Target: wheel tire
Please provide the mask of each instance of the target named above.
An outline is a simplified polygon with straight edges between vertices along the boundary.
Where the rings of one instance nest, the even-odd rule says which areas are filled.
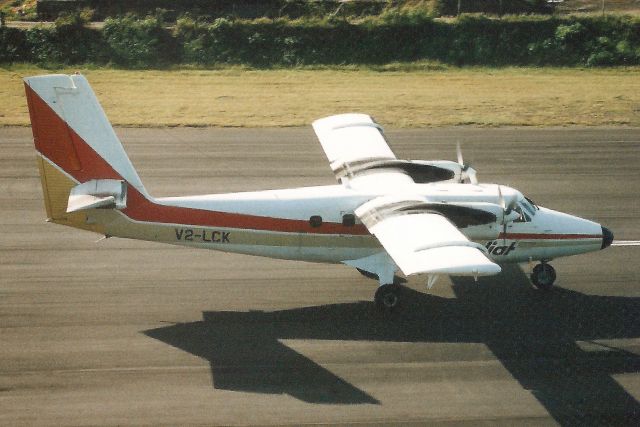
[[[389,312],[397,309],[400,303],[400,286],[393,284],[389,284],[387,285],[383,285],[378,288],[375,294],[375,302],[377,307],[386,312]]]
[[[547,290],[551,289],[555,281],[556,277],[556,273],[554,268],[550,264],[542,263],[535,266],[531,275],[531,280],[534,285],[539,289],[543,290]]]

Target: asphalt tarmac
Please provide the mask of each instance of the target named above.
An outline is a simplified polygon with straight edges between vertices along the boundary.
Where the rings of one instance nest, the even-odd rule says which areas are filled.
[[[44,222],[45,214],[29,128],[3,128],[0,137],[0,425],[255,424],[352,424],[541,425],[638,424],[640,407],[640,247],[612,247],[600,252],[553,261],[558,274],[557,288],[547,293],[531,288],[526,275],[527,267],[510,266],[499,276],[479,281],[441,279],[427,295],[425,284],[409,279],[405,311],[388,317],[377,313],[371,301],[377,284],[345,266],[298,263],[115,239],[94,242],[101,236]],[[617,128],[499,129],[388,130],[388,137],[398,157],[414,159],[455,159],[455,143],[460,140],[466,158],[478,171],[481,181],[513,185],[542,205],[602,222],[621,240],[640,240],[640,129]],[[332,174],[311,129],[174,129],[117,129],[149,192],[157,196],[251,190],[334,183]]]

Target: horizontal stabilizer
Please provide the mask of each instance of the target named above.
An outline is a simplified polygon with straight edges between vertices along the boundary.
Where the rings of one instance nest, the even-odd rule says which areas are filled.
[[[99,208],[112,208],[121,209],[126,208],[126,182],[119,180],[105,179],[99,180],[91,180],[76,186],[71,190],[67,207],[67,213],[75,212],[83,210]]]
[[[88,195],[79,195],[77,196],[70,196],[68,205],[67,209],[67,213],[77,212],[78,211],[97,208],[115,208],[115,199],[113,196],[99,197]]]

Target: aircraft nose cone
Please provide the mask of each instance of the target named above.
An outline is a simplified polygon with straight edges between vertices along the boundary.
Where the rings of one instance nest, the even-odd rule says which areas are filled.
[[[610,246],[614,239],[613,233],[610,230],[603,226],[602,228],[602,232],[603,238],[601,249],[604,249]]]

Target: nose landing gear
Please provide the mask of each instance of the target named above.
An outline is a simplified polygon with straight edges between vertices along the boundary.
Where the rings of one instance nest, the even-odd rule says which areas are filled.
[[[543,290],[547,290],[551,289],[554,283],[556,278],[556,274],[555,270],[552,266],[547,263],[543,261],[535,266],[530,276],[532,283],[539,289]]]

